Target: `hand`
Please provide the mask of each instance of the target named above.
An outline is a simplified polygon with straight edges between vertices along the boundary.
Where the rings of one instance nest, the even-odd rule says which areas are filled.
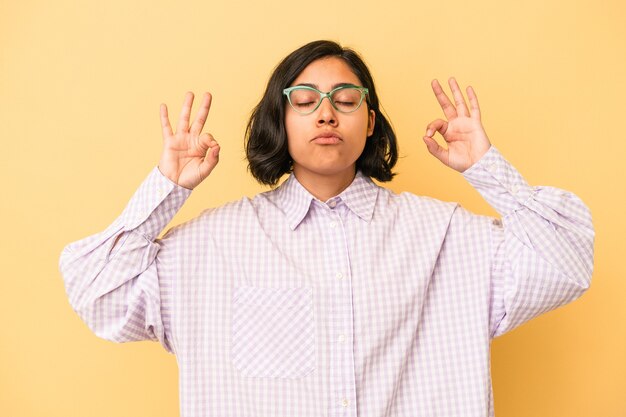
[[[461,172],[465,171],[480,159],[489,149],[491,145],[480,120],[480,111],[478,101],[475,93],[471,86],[467,86],[467,94],[471,107],[471,115],[461,91],[455,79],[450,77],[449,83],[456,105],[452,104],[437,80],[433,80],[431,84],[435,95],[448,121],[438,119],[428,124],[426,134],[423,138],[430,153],[447,166]],[[441,134],[447,144],[447,149],[439,145],[433,138],[435,130]]]
[[[180,115],[176,133],[173,133],[168,116],[168,110],[166,104],[161,104],[160,112],[163,135],[163,152],[158,167],[162,174],[177,184],[188,189],[193,189],[204,180],[218,163],[220,147],[210,133],[201,133],[209,112],[212,98],[209,93],[205,93],[200,108],[192,125],[188,126],[194,97],[193,92],[187,92]]]

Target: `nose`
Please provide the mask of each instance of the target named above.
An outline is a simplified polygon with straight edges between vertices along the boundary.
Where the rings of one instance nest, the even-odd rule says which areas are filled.
[[[317,110],[317,122],[318,126],[326,124],[333,126],[337,126],[337,119],[334,107],[332,105],[329,98],[325,97],[320,104],[319,108]]]

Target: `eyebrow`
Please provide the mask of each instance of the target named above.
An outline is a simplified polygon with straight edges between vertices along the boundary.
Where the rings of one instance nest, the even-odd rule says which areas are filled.
[[[340,83],[337,83],[331,86],[331,90],[332,90],[339,87],[346,86],[353,86],[356,84],[351,83],[344,82]],[[306,86],[314,88],[318,90],[320,90],[319,89],[318,85],[311,83],[299,83],[298,86]]]

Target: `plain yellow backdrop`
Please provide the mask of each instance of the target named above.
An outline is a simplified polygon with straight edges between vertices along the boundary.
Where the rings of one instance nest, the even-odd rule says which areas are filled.
[[[214,99],[207,127],[221,143],[221,160],[215,172],[195,192],[172,223],[188,220],[205,208],[262,191],[246,171],[242,137],[249,112],[261,96],[272,68],[289,52],[312,39],[329,38],[360,50],[375,76],[381,101],[399,136],[401,156],[391,188],[458,202],[479,214],[496,214],[461,177],[429,156],[421,140],[427,122],[443,116],[430,89],[430,80],[456,76],[463,88],[470,82],[480,99],[484,125],[491,140],[533,185],[552,185],[575,192],[590,206],[596,229],[596,265],[591,290],[576,302],[536,319],[493,342],[492,370],[497,417],[626,416],[626,273],[623,239],[626,234],[625,198],[626,114],[626,8],[621,1],[530,0],[525,2],[483,1],[334,1],[296,2],[77,0],[0,0],[0,154],[2,234],[0,240],[0,417],[179,416],[176,360],[157,344],[145,342],[119,345],[94,337],[68,305],[57,263],[63,245],[103,229],[119,214],[137,186],[158,161],[161,143],[158,104],[166,102],[177,116],[185,90],[213,92]]]

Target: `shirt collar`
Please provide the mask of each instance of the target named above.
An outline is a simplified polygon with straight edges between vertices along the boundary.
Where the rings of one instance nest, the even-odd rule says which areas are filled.
[[[312,202],[317,199],[303,187],[292,173],[285,182],[284,181],[278,189],[278,199],[287,219],[289,225],[292,230],[296,229],[309,212]],[[352,183],[343,191],[338,196],[352,212],[366,222],[371,222],[379,188],[370,178],[357,171],[356,175]]]

